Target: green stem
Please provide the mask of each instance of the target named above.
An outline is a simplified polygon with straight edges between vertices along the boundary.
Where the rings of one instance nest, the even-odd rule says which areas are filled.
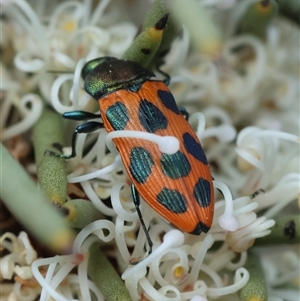
[[[248,282],[239,292],[240,300],[243,301],[267,301],[268,299],[267,287],[265,281],[264,276],[259,258],[253,253],[249,251],[247,261],[244,267],[247,269],[250,275],[250,278]]]
[[[58,114],[49,109],[45,108],[40,118],[33,127],[33,142],[37,167],[38,183],[47,196],[50,201],[61,205],[66,201],[67,189],[67,183],[66,164],[65,160],[54,156],[45,156],[43,152],[47,149],[57,152],[61,152],[62,145],[64,145],[63,130],[63,118]]]
[[[65,220],[49,202],[43,192],[41,191],[19,163],[12,157],[5,147],[1,144],[0,152],[2,165],[0,195],[3,201],[19,222],[23,224],[26,229],[41,242],[45,244],[48,247],[59,252],[66,252],[70,251],[74,236],[73,231],[69,229]]]
[[[147,28],[134,40],[132,44],[124,54],[123,59],[134,61],[138,63],[144,67],[147,67],[150,63],[161,43],[163,32],[168,20],[168,15],[166,14],[160,18],[156,20],[156,22],[152,24],[152,26]]]
[[[72,199],[74,200],[67,201],[62,207],[63,211],[67,212],[66,213],[66,218],[69,222],[71,227],[76,228],[82,229],[83,228],[90,223],[96,220],[102,219],[104,218],[101,212],[95,208],[95,206],[89,201],[82,199]]]
[[[271,22],[276,16],[278,12],[278,7],[276,2],[274,0],[273,2],[269,1],[268,3],[260,2],[250,4],[240,21],[237,32],[240,34],[251,34],[256,36],[262,39],[265,38],[267,30]]]
[[[171,15],[170,13],[167,25],[164,30],[161,42],[151,62],[150,68],[156,68],[162,64],[163,58],[169,50],[171,46],[171,44],[178,35],[182,27],[181,23],[176,21],[172,13]],[[164,0],[155,0],[152,5],[144,21],[143,26],[143,30],[150,26],[154,26],[152,25],[160,19],[165,15],[171,11],[166,7]]]
[[[88,274],[92,280],[96,285],[102,293],[106,301],[132,301],[128,291],[120,277],[102,251],[101,251],[99,243],[95,243],[89,248],[90,256],[88,266]]]
[[[220,57],[223,45],[220,32],[217,28],[213,22],[213,19],[210,15],[208,10],[203,7],[199,1],[193,0],[188,0],[184,1],[180,0],[173,0],[170,5],[170,9],[175,18],[177,22],[184,24],[189,32],[191,38],[195,45],[203,55],[207,56],[214,59],[218,59]]]
[[[300,217],[299,213],[294,215],[278,216],[274,218],[276,224],[271,228],[271,232],[269,235],[259,238],[255,239],[255,246],[259,245],[274,244],[295,244],[299,243],[300,239]]]

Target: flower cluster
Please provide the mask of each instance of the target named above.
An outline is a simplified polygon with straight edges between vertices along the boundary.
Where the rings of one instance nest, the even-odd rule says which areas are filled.
[[[1,258],[0,271],[0,277],[1,281],[14,279],[15,284],[7,283],[1,285],[1,300],[6,296],[8,300],[24,300],[28,298],[27,300],[34,300],[39,294],[41,290],[39,285],[33,276],[31,269],[31,265],[37,258],[37,254],[31,245],[27,235],[25,232],[20,232],[18,237],[11,233],[7,232],[1,236],[0,243],[1,251],[5,250],[9,253]]]
[[[139,135],[139,133],[118,133],[113,136],[101,128],[95,135],[80,134],[76,146],[77,157],[67,162],[69,183],[79,183],[86,196],[107,219],[95,221],[83,228],[76,237],[71,255],[37,259],[37,254],[30,244],[27,235],[23,232],[17,237],[8,232],[0,238],[0,246],[9,253],[1,258],[0,279],[15,281],[2,285],[1,300],[33,301],[40,295],[39,300],[105,300],[101,290],[88,276],[89,248],[98,241],[109,247],[108,253],[115,261],[132,300],[178,301],[239,300],[238,293],[249,281],[249,271],[244,268],[248,254],[256,239],[268,235],[275,223],[274,218],[294,204],[299,195],[299,138],[297,134],[299,122],[298,75],[299,62],[296,27],[280,18],[267,28],[265,41],[248,34],[234,35],[245,8],[235,1],[202,0],[199,4],[213,12],[213,18],[223,30],[225,40],[221,58],[217,61],[200,54],[191,45],[189,32],[185,29],[175,41],[167,56],[163,69],[171,75],[170,89],[179,105],[186,107],[191,114],[189,121],[202,143],[211,166],[215,187],[222,193],[216,195],[213,225],[208,233],[195,236],[176,230],[142,201],[140,209],[153,244],[153,254],[147,254],[148,244],[132,199],[128,178],[112,139],[121,135]],[[112,56],[120,58],[133,41],[139,27],[131,21],[133,10],[139,11],[139,6],[112,0],[90,1],[45,1],[1,0],[4,18],[0,20],[3,30],[1,45],[4,56],[1,66],[2,78],[1,128],[2,140],[6,142],[28,131],[40,117],[45,103],[61,114],[75,110],[96,111],[96,103],[82,90],[81,69],[88,60],[103,56]],[[268,247],[255,250],[263,262],[270,301],[297,300],[296,292],[299,273],[299,254],[292,248],[282,247],[270,257]],[[160,148],[170,146],[177,150],[172,141],[163,141],[153,135],[142,139],[154,139]],[[11,110],[18,112],[11,121]],[[70,153],[70,148],[63,148],[64,153]],[[66,129],[68,135],[72,136],[72,129]],[[248,5],[258,2],[250,0]]]

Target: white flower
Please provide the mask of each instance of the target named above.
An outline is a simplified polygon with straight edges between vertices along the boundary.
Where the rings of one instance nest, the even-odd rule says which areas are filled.
[[[11,287],[11,291],[6,291],[1,289],[1,296],[11,298],[8,300],[13,300],[14,297],[17,300],[24,300],[22,296],[27,294],[33,298],[32,300],[37,297],[40,292],[40,288],[37,283],[31,271],[31,265],[37,258],[37,254],[31,245],[27,235],[25,232],[20,232],[18,237],[11,233],[7,232],[0,237],[0,246],[2,250],[5,249],[9,253],[0,259],[0,280],[15,280],[15,284]]]
[[[1,246],[10,252],[1,259],[0,274],[2,279],[15,279],[15,284],[3,286],[3,297],[9,300],[35,300],[40,293],[40,300],[91,300],[91,291],[98,300],[104,300],[101,292],[88,277],[87,267],[90,245],[99,240],[112,247],[109,252],[116,260],[123,278],[133,300],[190,300],[195,301],[226,300],[228,294],[237,298],[237,292],[249,281],[249,273],[243,267],[247,259],[247,252],[258,237],[267,236],[275,222],[271,219],[299,196],[299,139],[297,131],[299,122],[297,90],[299,62],[296,27],[278,19],[268,30],[266,42],[249,35],[231,36],[245,8],[253,0],[233,5],[236,1],[202,0],[202,4],[214,12],[214,20],[225,38],[222,56],[218,61],[210,60],[191,47],[189,34],[185,28],[166,57],[164,67],[171,75],[170,88],[179,105],[185,106],[191,114],[189,121],[200,139],[211,166],[215,188],[221,191],[223,196],[216,192],[214,220],[209,233],[195,236],[176,230],[141,200],[140,210],[153,243],[153,253],[148,256],[148,244],[131,197],[130,182],[112,139],[112,135],[135,135],[140,138],[141,133],[116,132],[108,135],[103,128],[90,135],[79,134],[76,145],[76,158],[68,161],[69,183],[79,183],[89,199],[109,219],[93,222],[80,231],[73,245],[73,254],[38,259],[24,232],[17,237],[9,232],[0,238]],[[1,67],[2,76],[1,133],[4,141],[28,131],[40,116],[44,101],[59,113],[77,110],[98,111],[97,103],[82,90],[81,69],[88,60],[103,56],[121,56],[131,43],[138,27],[128,20],[131,12],[135,13],[134,6],[121,5],[116,1],[103,0],[92,6],[93,1],[39,1],[30,7],[31,0],[2,0],[3,49],[12,48],[13,67],[6,60]],[[270,255],[262,251],[258,252],[264,263],[271,298],[294,299],[295,290],[276,287],[296,282],[299,259],[295,252],[283,247],[285,251]],[[160,148],[169,153],[178,149],[177,139],[162,140],[155,135],[144,135],[143,139],[155,139]],[[18,116],[10,123],[10,111],[16,111]],[[253,198],[249,196],[260,190],[264,190]],[[65,134],[72,136],[72,130],[67,129]],[[64,74],[48,73],[48,71],[63,72]],[[71,152],[69,148],[64,148],[65,153]]]

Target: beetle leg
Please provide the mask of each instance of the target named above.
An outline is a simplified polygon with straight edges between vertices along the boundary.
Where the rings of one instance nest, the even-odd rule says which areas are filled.
[[[139,194],[134,185],[135,184],[131,184],[131,190],[134,204],[136,208],[137,213],[139,217],[141,224],[146,236],[147,241],[149,246],[149,250],[148,254],[150,254],[152,253],[152,249],[153,243],[149,235],[149,233],[145,225],[141,212],[139,207],[140,205],[140,198]]]
[[[48,155],[66,159],[70,159],[75,157],[76,155],[76,142],[77,134],[84,133],[90,133],[95,131],[99,129],[104,127],[103,124],[104,123],[91,121],[89,122],[87,122],[76,127],[72,137],[72,151],[70,155],[68,155],[60,154],[50,150],[46,150],[43,155],[47,154]]]
[[[101,118],[101,115],[99,114],[94,114],[89,112],[79,110],[75,111],[66,112],[63,114],[63,118],[68,119],[74,120],[83,121],[90,119],[94,119]]]
[[[165,72],[161,70],[161,67],[164,63],[163,59],[158,66],[157,65],[157,68],[156,68],[158,72],[164,76],[165,76],[165,79],[163,81],[166,86],[168,86],[170,83],[170,75]]]
[[[184,117],[188,122],[189,116],[189,114],[187,110],[183,107],[178,107],[178,108],[180,112]]]

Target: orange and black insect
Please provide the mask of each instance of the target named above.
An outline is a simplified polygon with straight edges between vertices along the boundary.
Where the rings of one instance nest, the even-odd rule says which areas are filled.
[[[113,138],[126,170],[132,182],[132,191],[135,204],[140,216],[139,206],[139,195],[157,212],[176,227],[186,232],[198,235],[209,230],[213,220],[214,200],[214,192],[210,169],[200,141],[176,104],[173,96],[164,82],[151,78],[155,76],[152,72],[136,63],[109,57],[105,57],[90,61],[83,68],[82,73],[85,91],[99,102],[100,113],[103,123],[99,123],[91,121],[81,125],[76,129],[73,138],[72,153],[68,158],[75,157],[75,142],[77,133],[87,133],[104,126],[107,132],[123,130],[151,133],[161,136],[173,136],[178,139],[180,146],[178,151],[173,154],[162,153],[156,143],[137,138]],[[76,111],[63,114],[67,118],[82,120],[96,117],[92,114],[80,111]],[[144,227],[150,245],[151,241]]]

